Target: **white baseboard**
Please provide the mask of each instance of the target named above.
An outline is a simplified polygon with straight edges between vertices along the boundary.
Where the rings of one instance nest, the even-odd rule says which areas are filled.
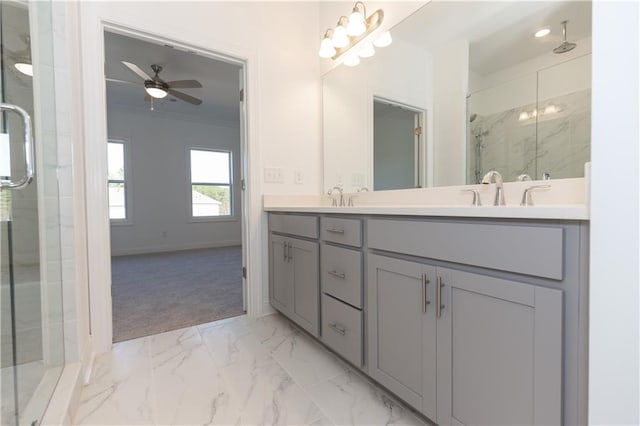
[[[192,243],[172,244],[160,246],[139,247],[116,249],[111,251],[111,256],[121,256],[141,254],[158,253],[178,251],[199,249],[214,248],[233,246],[239,246],[242,244],[241,240],[234,240],[230,241],[220,241],[201,243]]]
[[[263,301],[263,305],[261,315],[259,316],[264,316],[272,314],[276,312],[276,310],[270,305],[269,301]]]

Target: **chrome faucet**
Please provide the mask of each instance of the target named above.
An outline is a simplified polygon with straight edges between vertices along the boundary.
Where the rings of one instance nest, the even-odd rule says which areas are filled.
[[[496,191],[494,201],[494,206],[504,206],[505,204],[503,185],[503,179],[500,173],[493,170],[486,173],[483,178],[481,183],[484,184],[496,183]]]
[[[329,190],[327,194],[330,196],[334,195],[333,194],[334,190],[337,190],[339,193],[339,206],[346,206],[345,205],[344,200],[343,191],[342,187],[338,186],[335,186]],[[337,201],[335,197],[332,197],[332,202],[332,206],[338,206],[338,205]]]

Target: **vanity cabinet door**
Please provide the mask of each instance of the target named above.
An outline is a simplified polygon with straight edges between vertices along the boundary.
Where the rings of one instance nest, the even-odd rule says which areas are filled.
[[[289,314],[291,305],[292,285],[289,262],[288,251],[288,246],[285,238],[277,235],[271,234],[270,239],[270,250],[269,254],[270,266],[270,303],[284,314]]]
[[[318,243],[299,239],[271,234],[269,259],[270,265],[270,303],[277,309],[306,330],[314,335],[319,337],[319,252]]]
[[[368,257],[368,347],[369,375],[410,404],[432,419],[436,419],[436,346],[435,283],[435,267],[371,254]]]
[[[557,290],[438,267],[441,292],[442,315],[438,320],[437,346],[438,356],[438,396],[437,423],[441,425],[559,425],[562,421],[562,292]]]
[[[291,311],[291,319],[298,323],[300,326],[315,336],[319,336],[319,246],[317,242],[306,241],[294,238],[287,239],[290,249],[291,281],[293,289]]]

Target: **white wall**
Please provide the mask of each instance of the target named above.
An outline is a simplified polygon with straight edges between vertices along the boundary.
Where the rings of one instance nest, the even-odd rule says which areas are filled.
[[[595,425],[640,425],[640,362],[639,339],[640,335],[639,260],[639,207],[640,200],[639,111],[640,7],[637,2],[616,2],[598,1],[594,3],[593,18],[592,164],[591,197],[589,382],[589,423]]]
[[[452,41],[441,47],[434,53],[434,103],[435,107],[434,132],[434,150],[437,160],[434,165],[434,186],[453,185],[461,185],[465,183],[466,149],[466,98],[468,87],[468,78],[469,44],[467,40],[459,39]]]
[[[193,117],[159,111],[109,104],[108,109],[108,138],[123,139],[128,146],[130,175],[127,180],[127,189],[130,193],[131,204],[129,208],[130,224],[111,224],[111,255],[121,255],[236,245],[241,244],[241,237],[240,144],[239,123],[221,123],[209,122]],[[196,222],[191,219],[190,178],[188,164],[189,148],[225,149],[232,151],[234,191],[233,195],[234,217],[223,221]]]

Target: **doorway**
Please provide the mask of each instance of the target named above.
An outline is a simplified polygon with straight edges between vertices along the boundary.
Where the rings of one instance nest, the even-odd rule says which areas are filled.
[[[239,315],[245,313],[246,285],[244,267],[246,258],[243,179],[246,160],[243,99],[244,64],[213,54],[204,54],[166,40],[159,40],[107,28],[104,33],[107,118],[107,151],[111,257],[113,341],[117,342]]]
[[[425,171],[426,159],[425,155],[424,118],[425,112],[419,109],[378,97],[374,97],[373,126],[373,190],[391,190],[396,189],[419,188],[425,186]]]

